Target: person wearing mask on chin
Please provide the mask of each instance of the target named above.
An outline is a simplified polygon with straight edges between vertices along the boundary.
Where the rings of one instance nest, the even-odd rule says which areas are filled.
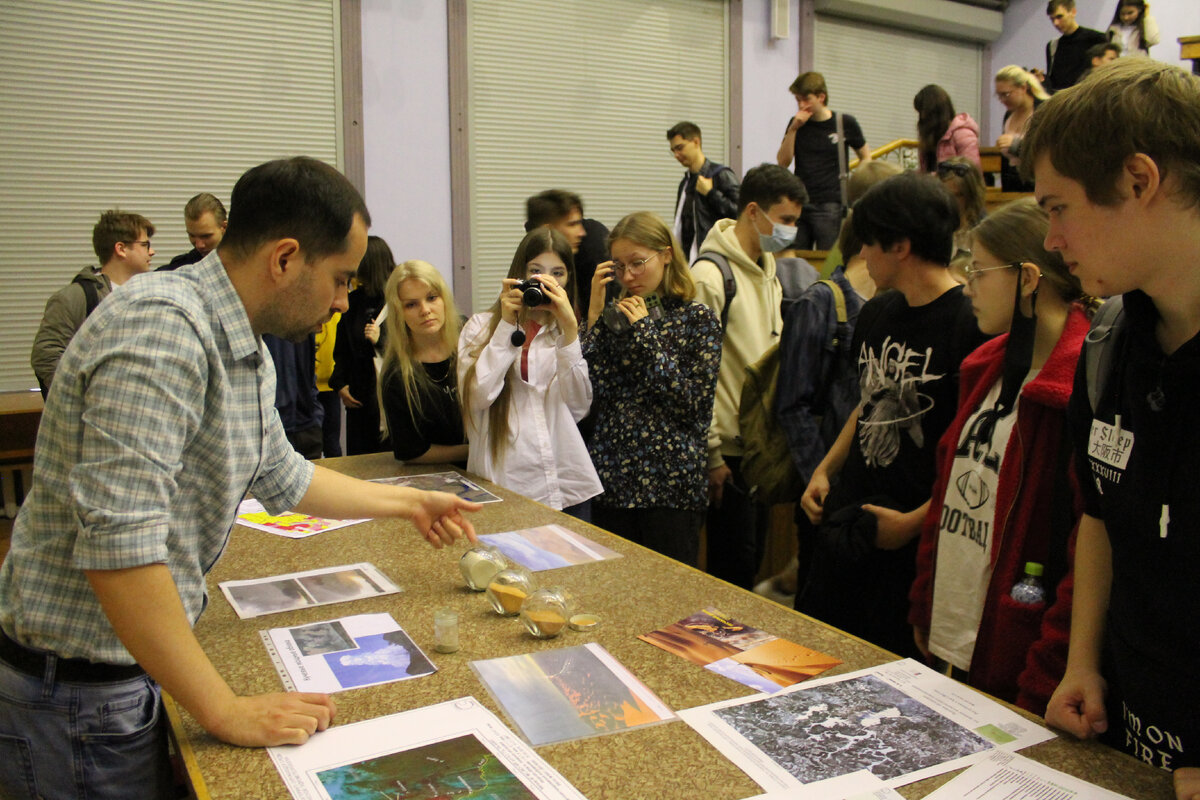
[[[737,220],[718,220],[708,235],[692,268],[696,284],[696,300],[708,306],[722,322],[722,348],[712,422],[708,432],[709,508],[707,516],[707,562],[710,574],[747,589],[753,587],[765,541],[766,509],[753,500],[741,474],[742,447],[739,436],[738,411],[746,367],[758,361],[770,346],[777,342],[782,326],[781,310],[782,288],[777,278],[774,253],[788,247],[795,238],[802,208],[809,198],[801,180],[784,167],[764,163],[748,171],[742,181]]]

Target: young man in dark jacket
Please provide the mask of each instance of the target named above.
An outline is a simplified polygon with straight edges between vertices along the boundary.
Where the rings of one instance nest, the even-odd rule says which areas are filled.
[[[730,167],[708,160],[703,153],[701,145],[702,138],[700,128],[693,123],[684,121],[677,124],[666,132],[673,156],[688,170],[681,180],[678,189],[673,231],[679,240],[689,263],[695,259],[713,224],[720,219],[735,219],[737,215],[740,185],[737,176]]]

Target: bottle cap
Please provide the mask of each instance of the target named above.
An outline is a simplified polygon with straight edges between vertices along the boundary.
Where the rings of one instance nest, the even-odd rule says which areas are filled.
[[[1037,562],[1027,562],[1025,566],[1025,574],[1040,577],[1043,575],[1044,571],[1043,565]]]

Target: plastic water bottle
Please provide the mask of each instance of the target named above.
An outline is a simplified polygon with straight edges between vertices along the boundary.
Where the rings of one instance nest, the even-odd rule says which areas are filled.
[[[1035,562],[1027,562],[1025,566],[1025,577],[1012,587],[1010,594],[1013,600],[1021,604],[1032,606],[1045,603],[1046,595],[1041,579],[1044,570],[1042,564]]]

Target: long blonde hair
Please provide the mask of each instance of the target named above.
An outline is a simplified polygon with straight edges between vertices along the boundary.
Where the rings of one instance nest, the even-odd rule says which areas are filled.
[[[456,348],[460,327],[460,318],[449,288],[440,272],[430,263],[420,260],[409,260],[397,265],[388,278],[384,292],[387,305],[389,327],[378,386],[380,394],[380,409],[384,408],[382,392],[385,382],[382,377],[392,371],[398,371],[409,401],[409,410],[414,426],[419,426],[423,416],[421,387],[433,388],[433,384],[416,355],[411,331],[404,319],[404,312],[399,292],[404,281],[412,279],[421,282],[442,299],[444,306],[444,323],[440,332],[442,342],[450,355],[450,374],[455,375]],[[386,413],[381,416],[386,427]]]
[[[994,81],[1003,81],[1025,89],[1034,99],[1043,100],[1049,99],[1049,95],[1041,83],[1034,75],[1018,65],[1008,65],[998,70],[994,77]]]
[[[572,308],[576,308],[577,283],[571,247],[564,235],[544,224],[528,232],[516,249],[507,277],[511,279],[525,280],[528,263],[544,253],[553,252],[561,259],[567,270],[568,277],[566,290]],[[491,318],[484,334],[470,345],[471,363],[458,388],[467,429],[471,428],[470,402],[474,387],[478,356],[491,340],[501,320],[501,301],[499,296],[489,310]],[[488,409],[489,425],[489,452],[494,461],[498,462],[502,447],[508,437],[508,421],[511,398],[511,386],[506,375],[503,387]]]
[[[690,270],[682,254],[682,248],[672,232],[658,216],[648,211],[630,213],[617,223],[609,235],[609,247],[620,238],[655,251],[670,249],[671,253],[670,259],[665,263],[663,278],[658,291],[661,295],[689,301],[695,297],[695,284]]]

